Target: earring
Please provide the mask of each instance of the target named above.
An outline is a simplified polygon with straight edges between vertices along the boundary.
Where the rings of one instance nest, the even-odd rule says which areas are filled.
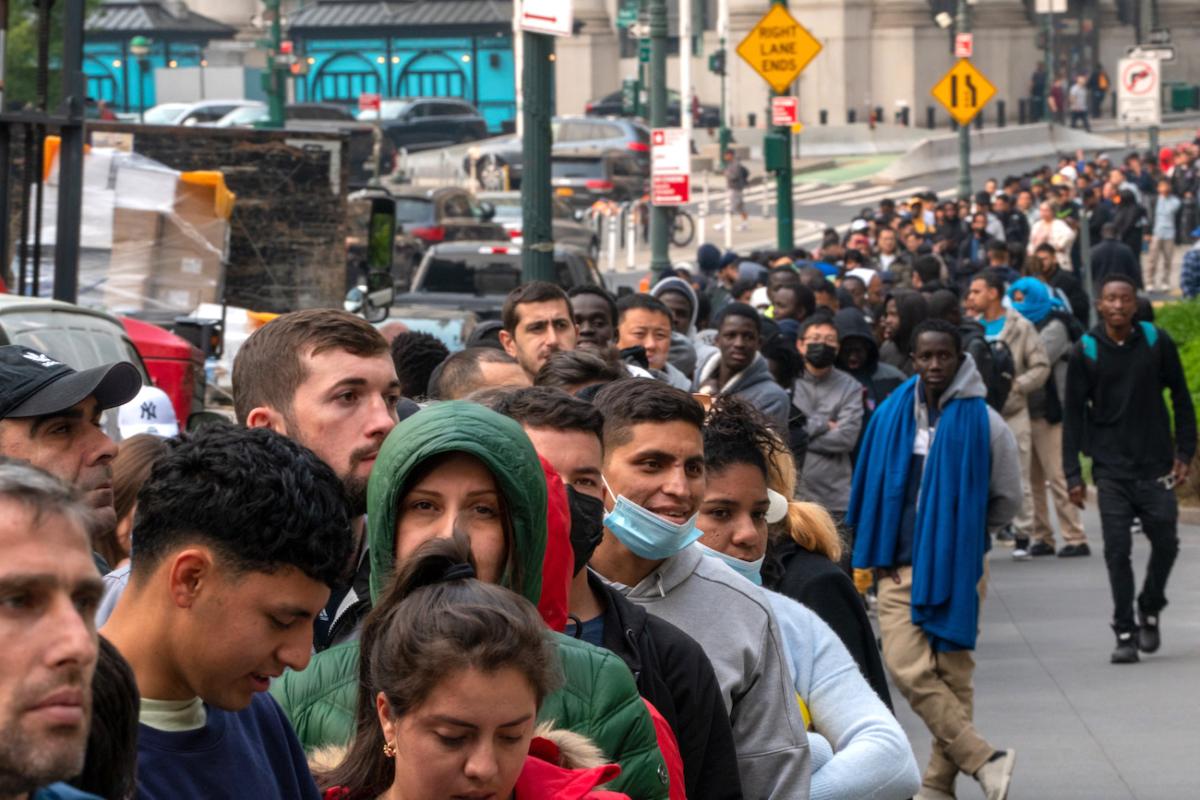
[[[384,755],[388,758],[394,758],[396,755],[396,749],[394,745],[389,741],[384,743],[383,750]]]

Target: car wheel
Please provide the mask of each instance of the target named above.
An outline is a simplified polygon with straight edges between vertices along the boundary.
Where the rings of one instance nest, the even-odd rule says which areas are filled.
[[[476,178],[482,190],[489,191],[504,191],[505,173],[503,160],[494,155],[490,154],[480,159],[476,166]]]

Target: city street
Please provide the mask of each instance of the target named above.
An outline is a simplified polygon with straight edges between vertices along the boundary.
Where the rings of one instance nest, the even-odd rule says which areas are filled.
[[[997,547],[990,553],[990,575],[975,673],[975,723],[982,734],[997,747],[1014,747],[1018,755],[1011,797],[1017,800],[1044,798],[1059,800],[1175,800],[1195,796],[1194,787],[1200,786],[1200,737],[1197,660],[1200,656],[1200,525],[1180,525],[1181,550],[1168,591],[1171,606],[1163,613],[1163,649],[1133,665],[1109,664],[1112,636],[1107,626],[1111,608],[1094,497],[1084,518],[1093,556],[1071,559],[1047,557],[1014,563],[1010,548]],[[895,708],[923,768],[929,756],[930,735],[894,689]],[[1144,537],[1137,536],[1134,548],[1134,570],[1140,585],[1149,548]],[[976,782],[960,775],[957,788],[960,799],[980,797]]]

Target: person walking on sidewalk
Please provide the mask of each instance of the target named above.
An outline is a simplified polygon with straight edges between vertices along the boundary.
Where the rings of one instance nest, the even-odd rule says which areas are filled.
[[[1090,556],[1090,552],[1079,511],[1070,501],[1062,464],[1062,434],[1063,402],[1068,358],[1072,344],[1083,331],[1068,312],[1056,303],[1045,283],[1033,277],[1025,277],[1014,283],[1008,293],[1014,309],[1035,326],[1046,350],[1052,371],[1045,385],[1028,396],[1031,431],[1031,459],[1030,478],[1034,518],[1033,541],[1028,553],[1034,557],[1055,555],[1054,531],[1047,502],[1047,486],[1050,491],[1065,545],[1057,552],[1060,557]]]
[[[1071,356],[1068,368],[1063,438],[1064,465],[1072,503],[1083,509],[1086,493],[1079,456],[1082,451],[1093,460],[1092,474],[1097,490],[1105,555],[1114,606],[1112,626],[1118,643],[1110,658],[1113,663],[1137,663],[1140,652],[1153,653],[1160,648],[1159,615],[1166,604],[1165,587],[1178,551],[1176,485],[1185,481],[1196,449],[1196,417],[1176,345],[1167,333],[1147,322],[1133,322],[1137,307],[1137,291],[1128,277],[1113,272],[1101,285],[1097,307],[1102,322],[1085,334]],[[1131,560],[1133,518],[1139,518],[1152,549],[1141,593],[1137,596],[1138,618],[1134,617],[1134,577]],[[1170,389],[1175,428],[1173,435],[1163,390]]]
[[[1152,227],[1146,234],[1148,245],[1145,275],[1148,289],[1163,292],[1178,290],[1180,286],[1180,269],[1174,262],[1174,256],[1177,231],[1176,219],[1183,202],[1172,193],[1171,181],[1163,177],[1157,184],[1157,194],[1150,200],[1149,213]]]
[[[987,390],[972,358],[964,354],[958,328],[942,319],[928,319],[915,329],[912,341],[917,375],[905,382],[872,415],[856,465],[847,521],[857,529],[852,562],[855,568],[878,570],[878,613],[885,664],[896,686],[934,736],[931,758],[923,777],[919,800],[953,800],[958,771],[975,777],[989,800],[1005,800],[1015,764],[1015,751],[995,749],[973,725],[973,660],[986,581],[986,558],[990,533],[1006,525],[1022,505],[1021,472],[1016,440],[1002,417],[985,403]]]
[[[1068,92],[1068,105],[1070,113],[1070,128],[1080,127],[1076,124],[1080,122],[1086,131],[1090,132],[1089,109],[1089,92],[1087,86],[1087,76],[1080,74]]]
[[[739,231],[746,229],[748,217],[743,194],[748,185],[749,179],[749,172],[737,157],[732,149],[727,149],[724,154],[724,176],[726,180],[729,197],[729,205],[730,213],[740,215],[741,220],[737,227]],[[724,227],[725,221],[720,221],[714,226],[719,230]]]
[[[1028,320],[1004,307],[1005,286],[1000,275],[990,270],[979,275],[971,282],[966,304],[977,316],[985,331],[985,337],[992,347],[1006,347],[1014,365],[1012,387],[1001,410],[1004,419],[1014,434],[1019,448],[1023,495],[1021,507],[1013,522],[1015,544],[1012,557],[1016,560],[1030,559],[1028,549],[1033,527],[1033,507],[1030,477],[1032,458],[1032,432],[1028,404],[1029,396],[1044,385],[1050,374],[1050,365],[1045,348],[1035,328]]]

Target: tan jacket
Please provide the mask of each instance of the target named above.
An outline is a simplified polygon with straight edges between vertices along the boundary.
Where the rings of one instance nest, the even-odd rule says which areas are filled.
[[[1028,406],[1028,396],[1046,383],[1050,374],[1050,362],[1043,342],[1035,326],[1012,308],[1006,312],[1006,320],[999,338],[1009,347],[1014,361],[1015,371],[1013,386],[1001,414],[1007,419],[1026,411]]]

